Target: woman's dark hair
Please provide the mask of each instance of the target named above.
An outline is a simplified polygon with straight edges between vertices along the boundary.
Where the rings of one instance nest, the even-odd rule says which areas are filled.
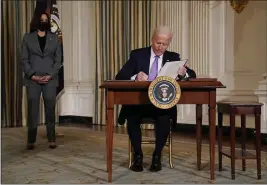
[[[46,15],[48,19],[48,23],[50,24],[50,16],[47,12],[43,11],[45,12],[37,12],[37,13],[35,12],[30,24],[30,32],[33,32],[37,30],[38,28],[39,22],[40,24],[41,17],[44,13]],[[50,27],[48,31],[52,31],[50,29]]]

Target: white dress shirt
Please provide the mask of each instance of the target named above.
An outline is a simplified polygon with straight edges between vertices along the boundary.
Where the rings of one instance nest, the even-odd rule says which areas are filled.
[[[151,46],[151,53],[150,60],[149,71],[149,75],[152,67],[152,65],[155,59],[155,55],[156,56]],[[158,61],[158,72],[161,70],[162,66],[163,58],[163,54],[159,56]],[[136,74],[132,76],[131,79],[131,80],[135,80],[135,79],[137,75],[138,74]],[[188,75],[186,72],[186,77],[188,77]]]

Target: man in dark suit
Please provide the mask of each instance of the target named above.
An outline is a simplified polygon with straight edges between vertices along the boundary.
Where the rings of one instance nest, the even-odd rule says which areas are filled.
[[[161,152],[168,138],[170,126],[170,120],[171,118],[175,124],[177,121],[177,110],[176,106],[167,110],[160,109],[151,104],[149,105],[123,105],[118,120],[119,124],[123,124],[127,121],[128,127],[127,125],[128,132],[134,151],[134,158],[131,170],[138,172],[143,170],[143,155],[141,147],[141,132],[140,123],[142,118],[152,118],[156,120],[155,126],[156,134],[156,142],[151,164],[150,171],[156,172],[161,170]],[[155,79],[162,66],[167,62],[179,61],[180,57],[178,53],[166,51],[171,41],[173,35],[169,28],[164,26],[162,26],[155,29],[152,38],[152,45],[149,47],[133,50],[130,55],[129,59],[116,76],[115,80],[126,80],[147,81],[147,80],[151,81]],[[195,72],[191,69],[187,67],[181,67],[177,72],[177,78],[181,80],[188,78],[195,78],[196,76]]]

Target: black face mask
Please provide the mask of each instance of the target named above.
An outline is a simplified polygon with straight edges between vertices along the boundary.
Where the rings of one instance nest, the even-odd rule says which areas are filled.
[[[50,24],[47,22],[40,22],[38,26],[38,29],[41,31],[46,31],[50,28]]]

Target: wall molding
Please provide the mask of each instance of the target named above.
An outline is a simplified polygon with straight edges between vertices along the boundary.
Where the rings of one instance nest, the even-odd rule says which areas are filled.
[[[232,90],[224,89],[218,89],[217,92],[217,97],[224,96],[248,96],[255,97],[254,90],[248,89],[242,89],[238,90],[236,89]]]
[[[89,93],[94,93],[94,83],[91,81],[83,81],[79,82],[65,81],[65,89],[77,91],[76,90],[84,91],[85,89],[86,91],[89,90]]]
[[[67,125],[72,124],[70,125],[74,124],[81,125],[92,126],[92,119],[93,121],[92,117],[78,116],[69,116],[65,115],[67,116],[59,116],[59,124],[60,126]]]
[[[258,97],[258,101],[263,104],[263,105],[261,109],[261,132],[263,133],[267,133],[267,73],[266,73],[262,75],[262,80],[259,81],[258,86],[258,90],[257,88],[254,92],[257,97]]]
[[[72,82],[65,86],[65,91],[59,101],[59,116],[71,116],[69,115],[76,116],[93,117],[94,113],[94,87],[93,83],[88,82],[78,83],[74,83]]]

